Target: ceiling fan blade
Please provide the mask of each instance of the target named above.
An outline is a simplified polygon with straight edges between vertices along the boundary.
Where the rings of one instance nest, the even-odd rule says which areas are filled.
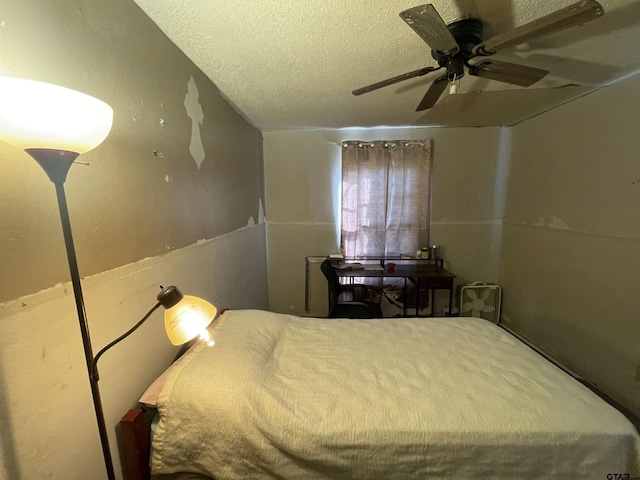
[[[469,74],[480,77],[521,86],[527,87],[533,84],[547,75],[549,71],[517,64],[494,60],[487,59],[469,67]]]
[[[398,82],[412,78],[424,75],[433,71],[440,69],[442,67],[424,67],[424,68],[405,73],[404,74],[393,77],[352,91],[352,94],[357,96]]]
[[[604,8],[596,0],[581,0],[576,3],[504,33],[493,37],[473,47],[473,55],[490,55],[502,49],[515,45],[574,26],[583,24],[604,15]]]
[[[447,86],[448,82],[447,75],[443,75],[435,80],[429,88],[420,103],[416,109],[416,111],[420,111],[428,109],[433,107],[440,97]]]
[[[438,13],[431,4],[421,5],[401,12],[400,16],[431,48],[434,52],[448,56],[457,53],[460,49],[455,39]]]

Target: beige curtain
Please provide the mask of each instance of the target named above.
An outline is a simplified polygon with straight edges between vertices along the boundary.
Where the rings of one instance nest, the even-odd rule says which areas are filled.
[[[342,160],[342,204],[341,237],[342,252],[347,258],[367,255],[385,255],[390,256],[404,254],[415,255],[418,249],[429,244],[430,184],[431,142],[398,140],[369,142],[351,141],[343,143]]]

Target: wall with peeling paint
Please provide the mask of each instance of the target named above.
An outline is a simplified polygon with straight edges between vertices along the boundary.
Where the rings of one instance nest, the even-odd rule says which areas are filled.
[[[559,108],[512,128],[513,140],[504,219],[503,248],[500,265],[500,281],[504,289],[503,320],[578,374],[595,383],[615,400],[640,415],[640,382],[635,379],[640,357],[640,183],[638,115],[637,106],[640,102],[640,77],[636,76]]]
[[[177,284],[186,293],[203,296],[222,308],[268,308],[262,156],[262,135],[228,104],[211,82],[190,62],[130,0],[99,2],[92,0],[9,0],[0,10],[0,74],[34,79],[73,88],[104,100],[114,108],[114,127],[103,145],[79,158],[90,166],[74,165],[69,173],[66,189],[94,352],[130,327],[154,304],[159,284]],[[36,162],[19,150],[2,142],[0,152],[0,478],[23,480],[46,478],[103,479],[103,464],[69,277],[54,188]],[[160,314],[101,360],[101,387],[115,460],[119,464],[114,428],[121,414],[133,405],[148,383],[170,362],[176,352],[163,335]]]
[[[70,172],[66,187],[82,275],[91,275],[150,256],[154,256],[246,226],[250,217],[257,218],[262,195],[262,133],[247,123],[220,94],[212,84],[131,1],[93,2],[88,0],[65,2],[27,0],[3,4],[0,58],[0,74],[25,77],[66,86],[100,98],[114,108],[114,124],[108,139],[97,149],[79,158],[91,166],[75,165]],[[49,181],[33,159],[4,144],[0,148],[3,159],[0,186],[2,239],[0,252],[5,272],[22,272],[18,275],[4,276],[0,283],[0,302],[54,285],[68,278],[67,266],[59,261],[63,249],[57,212]],[[41,238],[51,239],[51,244],[42,251]]]

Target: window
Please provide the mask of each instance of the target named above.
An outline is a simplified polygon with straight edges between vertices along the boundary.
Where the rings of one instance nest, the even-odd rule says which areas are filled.
[[[429,178],[431,141],[402,141],[389,142],[380,141],[372,142],[351,141],[343,143],[342,162],[342,202],[341,243],[342,253],[347,257],[370,255],[387,255],[414,254],[418,249],[429,244],[429,209],[430,191]]]

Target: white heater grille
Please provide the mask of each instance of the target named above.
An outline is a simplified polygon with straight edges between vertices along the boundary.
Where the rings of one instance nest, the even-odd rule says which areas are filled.
[[[460,311],[460,315],[464,317],[480,317],[498,325],[500,318],[501,287],[497,285],[493,285],[480,282],[475,282],[461,288]]]
[[[309,256],[305,258],[305,315],[316,317],[326,317],[328,314],[328,287],[326,278],[320,268],[321,263],[328,258],[326,256]]]

